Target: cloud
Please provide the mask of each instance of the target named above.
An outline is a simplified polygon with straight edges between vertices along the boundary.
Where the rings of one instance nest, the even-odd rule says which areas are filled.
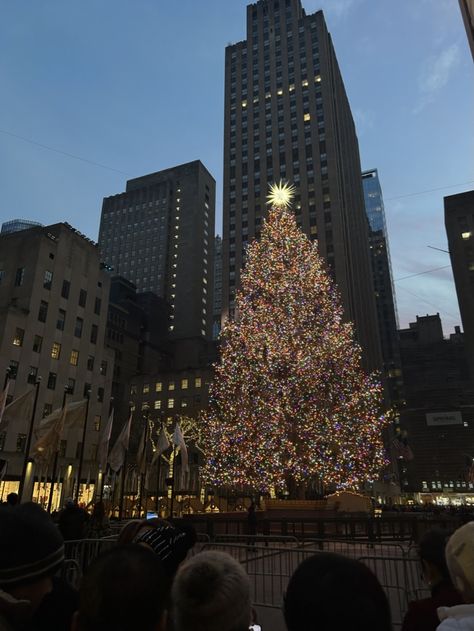
[[[452,72],[460,60],[460,53],[458,44],[453,44],[443,50],[436,56],[432,56],[424,62],[419,83],[419,97],[417,105],[414,109],[414,113],[418,114],[428,105],[434,101],[437,95],[448,82]]]

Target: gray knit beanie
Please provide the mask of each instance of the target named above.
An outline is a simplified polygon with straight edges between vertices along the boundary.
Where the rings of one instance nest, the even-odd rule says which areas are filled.
[[[18,506],[12,509],[0,507],[0,588],[7,590],[11,587],[34,582],[46,576],[53,576],[63,563],[64,559],[64,544],[62,536],[49,515],[37,504],[30,502]]]

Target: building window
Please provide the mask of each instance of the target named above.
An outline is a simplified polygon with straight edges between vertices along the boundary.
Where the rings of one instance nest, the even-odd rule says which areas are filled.
[[[162,404],[161,400],[155,400],[154,403],[154,409],[161,409],[162,405]]]
[[[195,380],[195,388],[200,388],[202,384],[201,377],[196,377]]]
[[[81,338],[82,337],[83,325],[83,319],[79,317],[76,317],[75,327],[74,332],[75,337]]]
[[[61,348],[61,344],[56,342],[54,342],[52,346],[51,353],[51,358],[54,359],[59,360],[60,356]]]
[[[95,415],[94,418],[94,430],[98,432],[100,431],[101,425],[101,415]]]
[[[6,431],[2,431],[1,433],[0,431],[0,451],[4,451],[5,447],[6,437]]]
[[[155,385],[155,391],[157,392],[161,392],[162,390],[162,382],[156,382]]]
[[[83,395],[86,399],[87,398],[90,396],[92,387],[90,383],[86,383],[84,384]]]
[[[175,382],[169,382],[168,386],[168,390],[175,390]]]
[[[78,442],[76,446],[76,452],[75,456],[76,460],[79,460],[81,456],[82,448],[82,442]]]
[[[107,372],[107,365],[108,367],[107,361],[103,360],[102,362],[101,360],[100,374],[104,376],[106,376]]]
[[[5,276],[5,270],[1,270],[0,268],[0,284],[1,284],[3,279]]]
[[[70,364],[74,366],[77,366],[78,364],[79,355],[79,351],[74,349],[72,351],[71,349],[70,360]]]
[[[50,389],[54,390],[56,388],[57,374],[53,372],[50,372],[48,378],[47,384],[47,388]]]
[[[468,240],[471,236],[472,233],[469,231],[464,231],[466,232],[462,232],[461,235],[463,240]]]
[[[79,303],[78,301],[79,306],[84,307],[86,306],[87,296],[87,291],[83,289],[80,289],[79,298]]]
[[[52,285],[53,273],[49,270],[45,270],[43,280],[43,287],[46,289],[50,290]]]
[[[25,269],[26,268],[20,267],[22,268],[17,268],[15,278],[15,286],[22,286],[24,281]]]
[[[67,444],[67,440],[62,440],[60,441],[59,456],[63,458],[66,456]]]
[[[44,418],[48,416],[52,413],[52,404],[48,403],[45,403],[43,407],[43,418]]]
[[[100,315],[101,309],[101,299],[97,297],[95,299],[94,312],[96,315]]]
[[[149,384],[144,384],[143,387],[143,391],[142,389],[143,394],[148,394],[150,389],[149,386]]]
[[[136,384],[132,384],[130,387],[130,394],[132,395],[136,395],[137,393],[137,386]]]
[[[33,352],[41,353],[42,343],[43,339],[42,336],[36,335],[34,336],[33,347]]]
[[[94,324],[91,327],[91,331],[90,342],[94,344],[98,343],[97,342],[98,334],[98,326]]]
[[[99,386],[97,394],[97,398],[99,402],[103,402],[104,398],[104,388]]]
[[[25,333],[24,329],[20,328],[17,327],[15,333],[13,340],[13,345],[20,347],[23,346],[24,334]]]
[[[22,453],[25,451],[27,435],[22,433],[18,433],[17,436],[16,451]]]
[[[61,296],[66,299],[70,298],[69,297],[70,289],[70,281],[66,280],[63,280],[62,288],[61,292]]]
[[[188,387],[188,379],[182,379],[181,382],[181,388],[183,389],[187,389]]]
[[[65,310],[61,309],[59,309],[58,313],[58,317],[56,327],[59,330],[63,331],[65,326],[66,312]]]
[[[168,399],[168,403],[167,405],[168,409],[170,409],[174,408],[174,399],[170,398],[172,399]]]
[[[15,360],[10,360],[9,365],[9,378],[12,379],[16,379],[18,374],[19,362]]]
[[[76,381],[74,378],[68,378],[67,385],[67,392],[72,395],[74,394]]]
[[[41,300],[38,315],[38,320],[41,322],[46,322],[48,310],[48,302]]]
[[[36,382],[37,375],[38,369],[37,367],[30,366],[29,373],[28,372],[27,382],[31,384],[35,384]]]
[[[94,356],[90,356],[89,354],[87,361],[87,370],[89,371],[93,371],[94,367]]]

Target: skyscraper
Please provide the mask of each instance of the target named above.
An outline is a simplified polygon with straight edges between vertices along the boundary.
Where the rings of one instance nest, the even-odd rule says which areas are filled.
[[[471,372],[471,378],[474,383],[474,190],[449,196],[444,198],[445,217],[445,224],[452,267],[462,322],[466,339],[466,344]]]
[[[127,181],[126,192],[104,198],[100,226],[99,243],[103,259],[113,267],[115,273],[134,283],[139,292],[150,291],[165,299],[171,306],[169,329],[171,338],[212,337],[212,303],[215,203],[215,181],[199,160]]]
[[[222,299],[222,239],[218,234],[214,241],[214,280],[213,303],[213,339],[217,339],[219,337],[221,325]]]
[[[393,283],[389,246],[382,192],[377,169],[363,171],[362,178],[367,216],[369,223],[369,236],[373,278],[377,311],[378,323],[385,377],[389,392],[392,401],[401,398],[401,389],[402,385],[398,336],[398,321]]]
[[[347,318],[354,321],[358,339],[363,347],[365,366],[378,369],[381,362],[369,250],[367,219],[365,215],[358,144],[350,108],[332,44],[322,11],[307,16],[299,0],[261,0],[247,7],[247,39],[226,48],[224,173],[223,276],[223,319],[233,314],[235,294],[248,242],[259,235],[266,208],[268,185],[282,178],[296,185],[294,205],[297,221],[309,238],[316,239],[340,291]]]
[[[38,222],[30,220],[20,219],[15,219],[2,223],[0,233],[3,234],[8,234],[19,231],[29,229],[35,227],[42,226],[42,224]]]

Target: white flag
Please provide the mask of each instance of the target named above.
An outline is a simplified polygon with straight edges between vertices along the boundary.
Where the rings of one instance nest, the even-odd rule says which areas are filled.
[[[129,445],[131,424],[132,418],[132,414],[131,412],[129,418],[122,429],[115,443],[110,452],[108,459],[112,471],[118,472],[124,464],[125,456]]]
[[[180,428],[179,423],[176,424],[172,439],[174,445],[180,448],[181,454],[181,483],[184,487],[185,475],[189,472],[188,459],[188,453],[184,438]]]
[[[0,425],[2,422],[3,415],[6,405],[10,381],[9,378],[6,383],[5,387],[3,391],[0,395]]]
[[[156,449],[154,453],[152,461],[152,466],[160,457],[170,446],[169,441],[163,426],[162,426],[157,442]]]
[[[112,431],[114,413],[113,409],[112,409],[106,426],[103,431],[100,441],[99,448],[99,467],[105,475],[105,468],[106,470],[108,452],[109,448],[109,444]]]
[[[11,423],[19,423],[24,424],[30,420],[32,412],[35,393],[35,388],[31,388],[5,406],[2,417],[2,429],[4,429]]]
[[[32,456],[41,461],[46,462],[50,461],[53,455],[59,450],[61,438],[63,433],[67,411],[66,405],[64,407],[62,413],[56,420],[49,430],[44,433],[36,442],[32,449]]]
[[[65,412],[64,429],[81,428],[83,424],[87,407],[87,399],[82,400],[67,404],[65,407]],[[63,407],[54,410],[47,416],[40,421],[36,434],[37,436],[41,436],[53,426],[61,416],[63,412]]]

